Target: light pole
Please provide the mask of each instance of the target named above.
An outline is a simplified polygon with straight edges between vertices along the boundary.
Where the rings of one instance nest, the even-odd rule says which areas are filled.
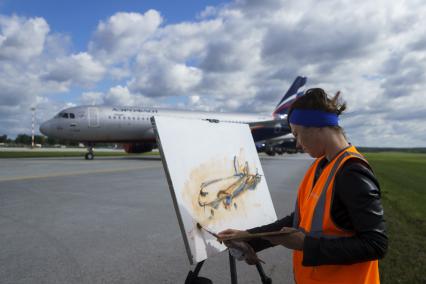
[[[31,107],[32,115],[32,142],[31,146],[33,150],[34,149],[35,143],[34,139],[35,137],[34,138],[35,134],[34,136],[35,130],[34,131],[35,121],[35,112],[36,108],[35,107]]]

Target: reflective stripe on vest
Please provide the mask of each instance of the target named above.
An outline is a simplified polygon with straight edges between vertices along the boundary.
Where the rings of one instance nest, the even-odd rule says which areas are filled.
[[[293,227],[298,229],[310,236],[315,237],[335,238],[338,236],[327,236],[322,234],[323,222],[323,216],[325,208],[326,194],[328,186],[329,188],[330,183],[335,175],[343,159],[351,155],[361,159],[368,164],[364,157],[360,154],[355,152],[346,151],[337,159],[330,173],[327,178],[327,180],[323,187],[322,192],[315,208],[314,214],[313,218],[310,232],[307,233],[303,228],[299,228],[299,222],[300,220],[298,202],[296,198],[296,202],[293,220]]]

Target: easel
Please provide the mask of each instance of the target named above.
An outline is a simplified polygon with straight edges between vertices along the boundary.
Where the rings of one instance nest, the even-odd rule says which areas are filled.
[[[166,175],[167,181],[169,185],[178,220],[179,225],[182,233],[184,242],[187,252],[190,250],[187,238],[185,234],[185,229],[181,214],[178,208],[177,201],[171,177],[167,163],[166,158],[164,154],[163,147],[157,127],[156,119],[154,116],[150,118],[156,138],[157,143],[161,156],[163,165]],[[211,284],[213,283],[210,279],[203,277],[198,276],[204,262],[205,261],[200,261],[196,266],[194,271],[189,271],[186,279],[184,284]],[[230,269],[231,277],[231,283],[236,284],[238,283],[237,279],[236,264],[235,258],[228,252],[229,256]],[[272,284],[272,279],[266,276],[262,267],[260,263],[257,263],[256,266],[262,282],[264,284]],[[212,123],[219,123],[219,120],[215,119],[204,119]],[[166,118],[162,118],[160,119],[167,120]]]
[[[205,261],[198,262],[195,268],[194,271],[189,271],[189,272],[185,281],[185,284],[211,284],[213,283],[210,279],[203,277],[198,276],[199,273],[204,262]],[[234,257],[228,252],[229,256],[230,271],[231,277],[231,284],[237,284],[238,282],[237,277],[236,266],[236,262]],[[257,263],[256,266],[257,269],[262,282],[262,284],[272,284],[272,279],[267,276],[266,275],[260,263]]]

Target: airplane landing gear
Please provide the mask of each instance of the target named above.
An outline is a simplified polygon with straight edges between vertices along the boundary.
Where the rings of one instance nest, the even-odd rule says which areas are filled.
[[[276,153],[272,145],[267,145],[265,148],[265,153],[270,156],[275,156]]]
[[[88,147],[88,153],[85,154],[85,159],[88,160],[92,160],[94,159],[93,146],[91,145],[89,146]]]
[[[86,153],[85,155],[85,159],[88,160],[93,160],[94,156],[94,154],[89,152],[90,153]]]

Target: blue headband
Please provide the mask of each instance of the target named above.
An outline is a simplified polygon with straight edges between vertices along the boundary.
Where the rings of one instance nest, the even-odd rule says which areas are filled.
[[[291,113],[289,119],[289,123],[309,127],[317,127],[334,126],[338,126],[338,115],[334,113],[326,112],[318,110],[300,109],[294,109]]]

